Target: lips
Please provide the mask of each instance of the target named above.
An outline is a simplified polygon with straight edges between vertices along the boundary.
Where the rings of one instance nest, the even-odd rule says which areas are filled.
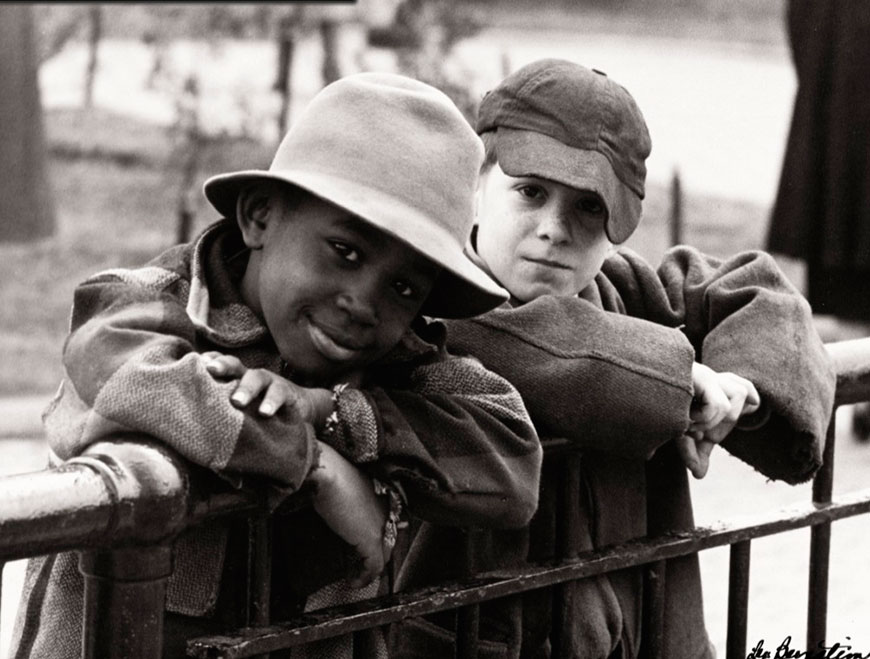
[[[560,263],[560,262],[542,258],[523,257],[524,260],[540,265],[551,268],[565,270],[569,270],[572,268],[570,266]]]
[[[357,359],[365,352],[366,346],[352,342],[336,333],[329,333],[309,319],[308,332],[313,345],[322,356],[331,361],[344,362]]]

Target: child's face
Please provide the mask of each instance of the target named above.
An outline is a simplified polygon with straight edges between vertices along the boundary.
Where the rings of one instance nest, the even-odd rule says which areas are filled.
[[[545,294],[574,296],[591,283],[601,267],[611,247],[605,232],[606,209],[596,193],[577,189],[546,179],[534,177],[510,177],[496,164],[481,178],[478,203],[477,252],[497,279],[514,297],[527,302]]]
[[[252,251],[245,277],[255,280],[248,287],[250,304],[261,314],[281,354],[293,373],[318,382],[330,383],[371,363],[390,351],[407,331],[433,286],[440,268],[401,242],[343,210],[316,197],[309,196],[290,212],[283,203],[265,218],[261,249]]]

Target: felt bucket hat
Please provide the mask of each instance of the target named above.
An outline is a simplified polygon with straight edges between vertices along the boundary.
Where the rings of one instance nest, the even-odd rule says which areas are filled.
[[[639,225],[645,192],[646,160],[651,150],[651,140],[642,113],[629,92],[602,72],[566,60],[547,58],[530,63],[510,75],[484,97],[480,105],[476,127],[478,134],[494,130],[495,148],[500,168],[510,177],[535,176],[552,180],[577,189],[593,190],[601,197],[609,212],[604,229],[612,243],[623,243]]]
[[[345,210],[412,247],[443,269],[421,311],[427,315],[450,318],[468,317],[491,309],[506,300],[509,294],[467,258],[463,251],[474,220],[474,198],[483,152],[482,143],[456,106],[443,92],[414,79],[395,74],[359,73],[343,78],[325,87],[314,97],[284,137],[268,170],[247,170],[213,176],[204,183],[204,195],[224,217],[235,217],[237,196],[245,186],[259,179],[281,181],[300,187]]]

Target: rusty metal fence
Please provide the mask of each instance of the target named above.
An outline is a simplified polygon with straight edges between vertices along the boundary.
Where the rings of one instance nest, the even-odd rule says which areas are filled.
[[[269,620],[269,519],[263,516],[264,503],[255,492],[216,488],[215,481],[192,469],[170,451],[143,438],[127,437],[94,445],[86,453],[54,469],[0,478],[0,568],[5,561],[67,550],[80,550],[85,584],[83,656],[92,659],[136,658],[157,659],[162,653],[162,626],[166,579],[171,572],[171,543],[182,531],[211,518],[238,515],[249,518],[248,626],[219,636],[190,639],[188,655],[203,658],[261,657],[279,649],[383,626],[409,618],[449,610],[456,611],[456,658],[477,657],[480,603],[541,588],[553,588],[558,603],[560,588],[567,582],[628,567],[643,566],[646,574],[644,617],[644,657],[661,658],[664,560],[721,546],[730,545],[729,591],[726,658],[746,658],[750,552],[753,539],[811,526],[806,648],[816,648],[826,640],[831,523],[870,512],[870,489],[832,499],[835,424],[832,418],[824,454],[824,465],[814,480],[812,501],[802,508],[772,512],[749,523],[723,525],[682,534],[642,539],[592,552],[578,552],[570,528],[561,533],[560,560],[544,565],[477,575],[467,580],[418,591],[405,592],[310,613],[290,621]],[[870,338],[827,344],[838,374],[836,406],[870,400]],[[550,442],[546,453],[557,456],[562,467],[561,506],[578,500],[580,483],[575,461],[579,459],[564,442]],[[556,614],[552,636],[554,657],[558,657],[562,631]],[[564,510],[560,517],[569,524],[577,517]]]

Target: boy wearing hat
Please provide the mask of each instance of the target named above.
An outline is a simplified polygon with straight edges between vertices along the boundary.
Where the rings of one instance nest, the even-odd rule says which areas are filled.
[[[628,249],[613,249],[631,235],[640,220],[650,138],[642,115],[630,93],[604,74],[564,60],[548,59],[530,63],[505,79],[482,99],[476,127],[487,150],[480,180],[476,227],[467,251],[476,263],[511,293],[510,302],[475,319],[448,321],[450,350],[474,356],[518,387],[541,437],[569,438],[580,451],[580,473],[584,494],[577,511],[584,531],[582,551],[650,535],[687,530],[694,526],[686,467],[698,478],[705,476],[710,449],[718,443],[771,479],[797,483],[809,480],[821,463],[822,448],[832,406],[835,379],[823,345],[813,328],[810,307],[763,252],[747,252],[721,262],[682,245],[670,250],[657,270]],[[552,611],[549,591],[532,591],[521,603],[490,605],[485,633],[490,656],[620,658],[643,656],[641,632],[643,585],[640,570],[630,569],[572,583],[565,610]],[[663,657],[692,659],[713,656],[704,625],[697,555],[667,561]],[[468,561],[475,570],[556,559],[555,506],[558,475],[545,463],[539,507],[523,539],[491,533],[473,539]],[[444,620],[407,622],[397,633],[397,656],[428,656],[417,651],[447,638]],[[434,562],[426,567],[416,560],[402,571],[400,584],[422,586],[433,579],[456,576]],[[452,532],[424,526],[411,545],[411,556],[432,555]],[[563,616],[564,630],[558,649],[550,648],[549,629],[555,615]]]
[[[322,89],[284,138],[269,169],[244,171],[214,177],[205,183],[205,195],[225,218],[205,230],[193,243],[172,248],[141,268],[111,270],[89,278],[76,289],[70,334],[64,349],[65,378],[44,419],[50,446],[59,459],[71,458],[96,441],[131,431],[151,436],[233,484],[267,485],[273,506],[308,482],[313,485],[313,508],[275,518],[272,610],[275,618],[378,593],[378,578],[392,550],[399,507],[431,522],[502,527],[526,525],[536,507],[541,448],[518,393],[503,379],[485,370],[476,360],[446,354],[444,326],[422,316],[460,317],[489,310],[507,298],[503,291],[462,253],[473,221],[473,201],[483,147],[458,110],[444,94],[420,82],[390,74],[357,74]],[[239,549],[246,540],[234,527],[219,522],[185,535],[176,543],[175,570],[168,583],[164,656],[182,656],[186,638],[245,624],[235,616],[244,602]],[[82,582],[72,553],[31,560],[13,644],[15,657],[74,657],[80,652]]]

